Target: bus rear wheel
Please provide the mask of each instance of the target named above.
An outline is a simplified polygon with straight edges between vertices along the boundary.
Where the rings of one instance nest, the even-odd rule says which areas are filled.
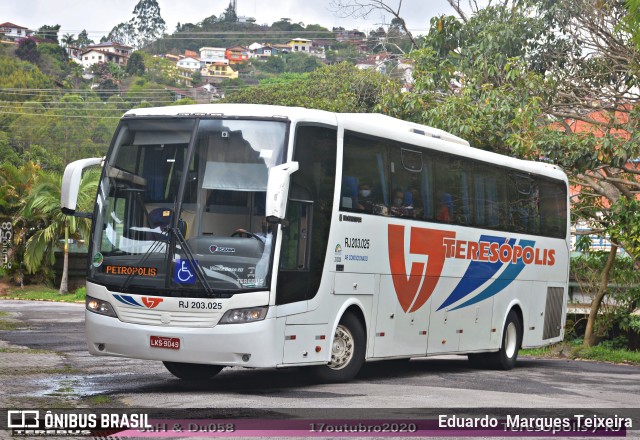
[[[342,318],[336,329],[331,346],[331,360],[327,365],[312,367],[312,371],[315,378],[324,383],[330,383],[345,382],[354,378],[360,370],[364,362],[366,341],[365,332],[361,323],[355,315],[351,313],[347,313]]]
[[[497,352],[468,354],[468,359],[473,366],[483,368],[489,368],[501,370],[510,370],[515,366],[523,335],[522,324],[516,312],[512,309],[507,316],[503,330],[503,334],[501,346]]]
[[[183,380],[191,381],[200,380],[207,380],[219,373],[224,367],[218,365],[198,364],[162,361],[167,370],[175,376]]]

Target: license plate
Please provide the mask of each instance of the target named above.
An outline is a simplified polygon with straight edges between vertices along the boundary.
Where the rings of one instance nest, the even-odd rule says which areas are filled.
[[[156,348],[160,348],[173,349],[177,350],[180,349],[180,339],[178,338],[157,336],[150,336],[150,346]]]

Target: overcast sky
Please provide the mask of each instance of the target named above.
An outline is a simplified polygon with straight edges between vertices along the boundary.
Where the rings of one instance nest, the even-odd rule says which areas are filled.
[[[97,42],[116,25],[130,20],[135,6],[139,0],[0,0],[0,23],[9,22],[35,30],[44,25],[61,25],[60,36],[69,33],[76,35],[84,29],[89,33],[89,37]],[[329,8],[330,0],[237,0],[238,15],[255,17],[257,24],[271,24],[283,17],[290,18],[293,23],[319,24],[327,28],[342,26],[347,29],[358,29],[365,31],[376,28],[382,23],[389,23],[391,18],[375,12],[367,19],[338,18]],[[229,4],[229,0],[158,0],[162,16],[167,24],[168,32],[172,33],[178,23],[198,23],[203,19],[212,15],[220,16]],[[446,0],[403,0],[401,15],[414,35],[425,34],[431,17],[452,12]],[[397,0],[389,0],[389,4],[397,5]]]

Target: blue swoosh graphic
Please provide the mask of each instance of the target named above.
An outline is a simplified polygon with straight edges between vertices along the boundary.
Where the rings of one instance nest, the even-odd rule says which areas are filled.
[[[437,310],[438,311],[454,303],[468,295],[495,275],[504,264],[499,260],[495,262],[478,261],[474,260],[469,265],[462,278],[452,292]],[[503,244],[507,242],[505,237],[486,236],[484,235],[480,237],[479,242],[486,242]],[[513,245],[515,239],[509,239],[508,244]]]
[[[112,295],[118,300],[123,303],[134,306],[143,307],[143,306],[136,301],[133,297],[126,295],[114,295],[116,294]]]
[[[522,257],[517,263],[511,263],[497,279],[483,291],[474,297],[462,304],[452,309],[455,310],[469,306],[496,295],[512,283],[525,267]],[[527,240],[521,240],[519,245],[524,248],[529,246],[534,248],[535,244],[535,241]]]

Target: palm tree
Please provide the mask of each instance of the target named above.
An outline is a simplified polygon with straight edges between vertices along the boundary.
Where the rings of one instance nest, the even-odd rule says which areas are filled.
[[[88,238],[90,229],[90,220],[77,218],[64,215],[60,209],[60,202],[62,177],[60,173],[54,172],[42,172],[38,177],[33,189],[26,199],[26,203],[22,212],[22,217],[27,219],[40,220],[41,225],[26,242],[24,262],[28,273],[34,273],[44,264],[52,265],[55,260],[55,250],[60,246],[60,242],[64,237],[64,254],[62,278],[59,291],[61,294],[68,293],[68,238]],[[93,204],[98,185],[99,173],[95,170],[90,170],[84,174],[80,184],[78,199],[78,210],[83,211],[92,211]]]
[[[10,245],[9,256],[11,260],[11,269],[6,272],[22,287],[24,282],[24,266],[23,262],[24,248],[23,242],[29,222],[19,216],[24,208],[27,195],[29,194],[41,170],[40,166],[30,161],[18,167],[9,163],[3,163],[0,167],[0,219],[3,223],[8,221],[12,223],[13,229],[12,239]]]
[[[64,46],[68,48],[69,46],[74,44],[76,41],[74,38],[74,34],[66,33],[62,38],[61,40],[64,45]]]

